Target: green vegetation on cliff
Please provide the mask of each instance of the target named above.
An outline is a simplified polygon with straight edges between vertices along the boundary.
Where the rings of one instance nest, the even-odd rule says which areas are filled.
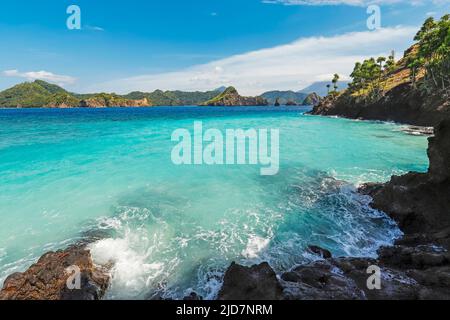
[[[432,18],[427,19],[413,40],[417,42],[410,49],[406,51],[404,57],[396,63],[393,54],[388,57],[371,58],[355,64],[355,68],[350,76],[353,80],[349,87],[349,91],[355,96],[363,96],[369,101],[373,101],[380,98],[388,91],[402,83],[411,83],[412,87],[426,93],[433,93],[440,90],[446,91],[448,94],[450,87],[450,15],[447,14],[437,21]]]
[[[313,114],[332,115],[345,116],[343,117],[394,121],[426,126],[434,126],[443,120],[450,118],[450,15],[445,15],[438,22],[431,18],[427,19],[413,40],[416,42],[405,52],[402,59],[395,61],[394,53],[387,57],[370,58],[356,64],[350,76],[353,80],[346,91],[339,92],[331,92],[312,112]]]
[[[440,89],[448,92],[450,88],[450,14],[447,14],[438,21],[436,21],[431,17],[426,20],[422,27],[413,39],[417,42],[418,50],[415,50],[408,61],[408,66],[411,70],[411,77],[414,87],[416,84],[416,77],[422,68],[425,72],[424,76],[423,89],[429,91],[436,89]]]

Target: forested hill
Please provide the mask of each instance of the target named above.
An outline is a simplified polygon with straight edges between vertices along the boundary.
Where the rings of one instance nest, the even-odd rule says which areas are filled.
[[[447,14],[437,21],[432,18],[428,18],[414,38],[414,43],[404,54],[400,60],[396,61],[394,55],[387,57],[370,58],[362,62],[357,62],[351,75],[352,81],[346,91],[333,91],[318,105],[313,109],[312,114],[321,115],[334,115],[352,118],[393,121],[426,126],[434,126],[444,119],[450,118],[450,15]]]

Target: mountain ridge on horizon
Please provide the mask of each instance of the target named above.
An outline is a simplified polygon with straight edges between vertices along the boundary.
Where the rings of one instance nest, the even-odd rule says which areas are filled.
[[[42,80],[37,80],[19,83],[10,88],[0,92],[0,108],[66,108],[83,106],[84,107],[98,107],[103,106],[107,107],[120,106],[171,106],[194,105],[200,105],[216,97],[226,91],[229,87],[222,86],[210,91],[202,91],[162,90],[158,89],[151,92],[135,91],[122,95],[114,93],[85,93],[83,94],[71,92],[58,85]],[[293,91],[281,91],[276,90],[266,92],[252,98],[264,98],[269,97],[268,102],[274,106],[275,100],[279,98],[279,104],[286,104],[291,103],[301,105],[308,96],[305,92],[297,93]],[[278,96],[272,99],[273,94]],[[291,98],[296,96],[296,100]]]

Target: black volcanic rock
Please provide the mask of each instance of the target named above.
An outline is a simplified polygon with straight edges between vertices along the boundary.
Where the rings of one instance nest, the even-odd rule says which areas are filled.
[[[323,258],[328,259],[332,257],[332,255],[330,251],[326,249],[324,249],[318,246],[313,245],[309,245],[311,246],[308,246],[308,251]]]
[[[394,177],[386,184],[368,184],[360,188],[360,192],[373,197],[373,207],[384,211],[397,221],[405,234],[403,238],[397,240],[394,246],[379,248],[378,259],[362,258],[332,258],[330,252],[317,246],[309,246],[308,251],[324,259],[295,267],[289,271],[281,274],[280,282],[267,264],[247,268],[233,264],[227,272],[220,298],[250,298],[254,299],[267,298],[305,300],[354,300],[424,300],[431,299],[450,300],[450,222],[450,120],[445,120],[435,130],[435,136],[430,138],[428,153],[430,161],[430,167],[427,173],[412,173],[399,177]],[[378,267],[381,274],[381,289],[369,289],[368,280],[371,273],[367,272],[372,265]]]
[[[445,239],[445,235],[450,229],[450,120],[445,120],[435,130],[435,136],[430,138],[428,151],[430,166],[427,173],[410,173],[401,177],[395,176],[381,188],[372,192],[373,201],[372,206],[387,213],[398,222],[401,229],[408,235],[420,233],[424,234],[428,237],[435,238],[442,244],[450,247],[450,239]]]
[[[218,297],[219,300],[280,300],[282,297],[282,288],[275,273],[269,265],[268,263],[264,263],[250,267],[244,267],[233,262],[226,272],[224,278],[224,283]]]

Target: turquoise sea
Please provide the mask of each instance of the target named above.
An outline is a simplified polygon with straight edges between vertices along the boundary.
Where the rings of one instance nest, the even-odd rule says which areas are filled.
[[[390,123],[360,121],[304,115],[304,107],[280,108],[256,107],[217,108],[190,107],[49,110],[43,109],[17,110],[0,110],[0,286],[8,274],[24,270],[46,251],[64,248],[75,242],[99,237],[90,247],[96,263],[114,262],[112,285],[107,295],[108,299],[146,299],[156,295],[179,299],[193,290],[208,299],[213,299],[220,285],[224,270],[233,261],[248,265],[267,260],[278,272],[315,258],[303,250],[310,243],[328,248],[337,256],[375,256],[378,246],[391,243],[402,234],[391,220],[368,206],[369,198],[358,195],[354,190],[358,184],[371,181],[387,181],[391,175],[413,171],[426,171],[428,164],[426,153],[427,141],[425,137],[408,135],[401,130],[402,126]],[[172,132],[179,128],[193,129],[193,121],[202,121],[205,128],[229,129],[270,128],[280,129],[280,172],[274,176],[260,176],[260,166],[176,166],[171,162]]]

